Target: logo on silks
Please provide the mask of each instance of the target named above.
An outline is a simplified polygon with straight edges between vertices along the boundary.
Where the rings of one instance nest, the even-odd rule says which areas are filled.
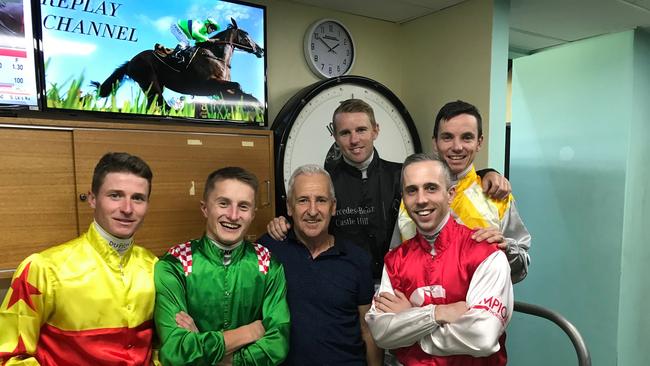
[[[496,317],[503,323],[505,323],[509,316],[507,307],[500,298],[493,296],[489,296],[491,297],[485,298],[477,304],[471,308],[485,310],[489,312]]]
[[[444,288],[440,285],[431,285],[418,288],[412,293],[409,299],[411,303],[415,306],[422,306],[431,304],[435,303],[435,298],[446,298],[446,292]]]

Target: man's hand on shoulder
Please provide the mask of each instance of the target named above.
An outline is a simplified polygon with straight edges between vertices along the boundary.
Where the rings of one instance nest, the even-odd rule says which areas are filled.
[[[512,190],[510,182],[505,177],[494,171],[489,171],[482,179],[482,186],[483,192],[493,199],[502,200],[508,197]]]
[[[285,217],[281,216],[273,219],[268,223],[267,227],[267,231],[270,236],[275,240],[279,241],[285,239],[287,234],[291,227],[290,223],[288,221]]]
[[[502,232],[497,228],[491,227],[486,228],[481,228],[477,230],[472,234],[472,238],[478,242],[487,241],[488,243],[495,244],[499,247],[499,249],[505,250],[507,247],[507,242]]]
[[[436,305],[434,313],[435,319],[436,322],[441,325],[454,322],[460,318],[468,309],[465,301],[461,301],[456,303],[441,305]]]
[[[412,305],[408,299],[403,293],[396,289],[394,295],[388,292],[382,292],[375,296],[374,300],[375,302],[375,308],[380,311],[386,313],[398,313],[402,311],[406,310],[412,307]]]

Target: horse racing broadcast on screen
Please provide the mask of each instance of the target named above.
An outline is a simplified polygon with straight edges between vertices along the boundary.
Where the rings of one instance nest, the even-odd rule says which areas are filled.
[[[195,0],[190,2],[163,0],[153,2],[138,0],[123,0],[119,2],[88,0],[41,0],[40,5],[45,106],[49,109],[76,110],[186,118],[198,121],[222,121],[265,126],[267,113],[265,30],[265,10],[263,6],[237,2],[210,0]]]
[[[37,99],[35,67],[31,9],[29,0],[0,0],[0,108],[9,106],[36,109],[38,104]]]

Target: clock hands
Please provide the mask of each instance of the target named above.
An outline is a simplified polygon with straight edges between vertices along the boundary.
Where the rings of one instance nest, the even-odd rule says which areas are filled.
[[[330,47],[328,43],[322,38],[319,37],[318,39],[324,44],[325,44],[328,49],[328,52],[331,52],[335,54],[337,53],[333,49],[340,45],[338,44],[333,47]]]

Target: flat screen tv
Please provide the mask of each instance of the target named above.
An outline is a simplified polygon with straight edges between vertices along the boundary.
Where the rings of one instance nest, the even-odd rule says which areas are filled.
[[[30,0],[0,0],[0,108],[22,108],[37,109],[38,103],[36,81],[34,43]]]
[[[193,121],[228,122],[265,126],[267,122],[266,56],[265,47],[265,7],[241,2],[218,0],[195,0],[191,1],[163,0],[151,1],[135,0],[105,1],[83,0],[40,0],[40,9],[42,36],[42,62],[44,77],[44,105],[49,109],[76,110],[186,118]]]

